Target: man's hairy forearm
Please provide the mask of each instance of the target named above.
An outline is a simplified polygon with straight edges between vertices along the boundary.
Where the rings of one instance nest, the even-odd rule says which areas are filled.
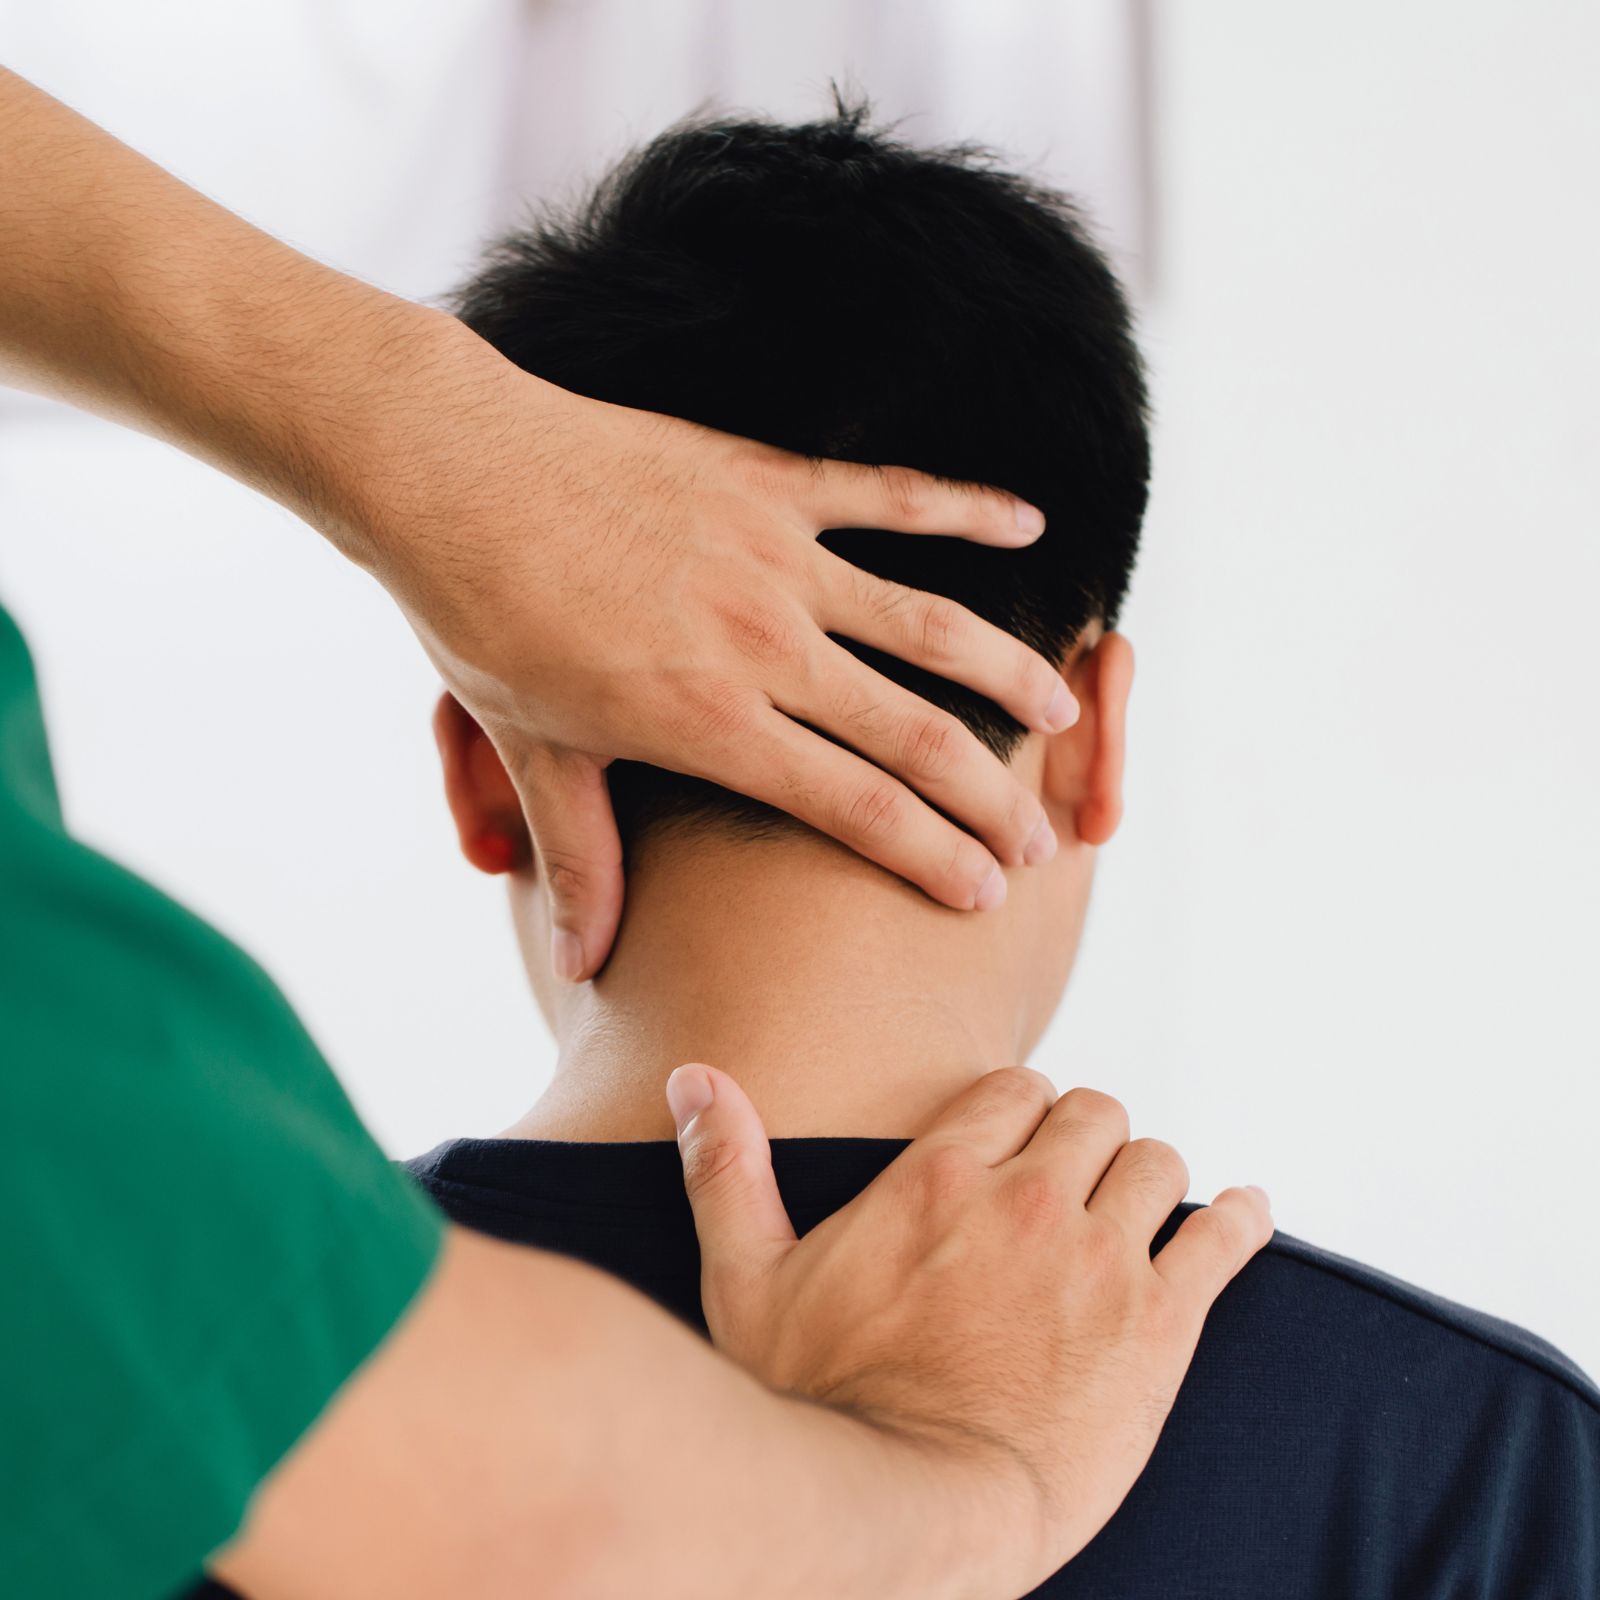
[[[984,1458],[958,1459],[826,1408],[774,1395],[631,1291],[580,1265],[456,1232],[418,1306],[262,1491],[243,1536],[215,1563],[220,1574],[256,1600],[468,1592],[487,1600],[649,1593],[695,1600],[934,1597],[1003,1597],[1026,1587],[1026,1567],[997,1543],[1019,1504],[1010,1466],[994,1457],[995,1504],[986,1505]]]
[[[0,67],[0,381],[54,396],[163,438],[275,497],[365,559],[354,499],[382,488],[370,483],[383,424],[382,399],[389,377],[410,376],[435,345],[459,336],[451,320],[315,263],[215,204],[26,81]]]

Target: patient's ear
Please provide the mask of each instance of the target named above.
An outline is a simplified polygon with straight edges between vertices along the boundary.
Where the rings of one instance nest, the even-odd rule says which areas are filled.
[[[1070,815],[1077,838],[1092,846],[1104,845],[1113,835],[1121,819],[1127,704],[1133,676],[1133,648],[1123,636],[1111,631],[1072,653],[1064,674],[1079,704],[1080,714],[1077,724],[1050,739],[1045,753],[1044,794],[1052,805]]]
[[[455,823],[462,852],[470,864],[489,874],[509,872],[532,861],[531,843],[517,793],[492,742],[472,717],[450,693],[441,693],[433,718],[433,729],[441,760],[447,803]]]

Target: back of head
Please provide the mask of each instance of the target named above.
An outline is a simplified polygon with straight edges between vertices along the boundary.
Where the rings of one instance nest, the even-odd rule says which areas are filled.
[[[867,571],[955,599],[1059,662],[1090,620],[1114,624],[1136,555],[1149,469],[1144,386],[1127,307],[1113,274],[1066,198],[1005,171],[974,149],[916,150],[869,126],[865,109],[840,106],[833,118],[795,127],[745,120],[698,120],[670,130],[624,161],[572,212],[543,214],[496,246],[455,302],[460,318],[520,367],[584,396],[681,417],[808,455],[906,467],[1002,487],[1040,507],[1047,532],[1026,551],[1000,551],[953,540],[838,529],[822,536],[829,547]],[[698,781],[618,762],[610,777],[625,840],[657,820],[716,816],[772,824],[775,813]],[[846,640],[841,642],[891,677],[957,716],[1002,756],[1014,751],[1025,730],[988,699]]]

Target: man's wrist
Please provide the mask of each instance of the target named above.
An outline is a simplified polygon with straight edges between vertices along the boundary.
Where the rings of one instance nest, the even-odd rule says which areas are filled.
[[[400,559],[406,517],[423,518],[430,513],[417,504],[417,488],[428,472],[424,417],[445,409],[451,375],[460,368],[459,341],[466,331],[449,315],[346,279],[336,291],[343,305],[330,305],[330,326],[307,352],[301,380],[308,392],[283,407],[285,426],[275,496],[319,530],[352,561],[380,577]]]
[[[439,575],[454,570],[468,592],[474,577],[488,569],[487,552],[473,548],[480,527],[506,520],[492,496],[505,492],[497,479],[473,470],[504,444],[508,415],[525,428],[541,393],[549,399],[549,434],[521,441],[529,474],[557,470],[577,397],[516,368],[454,316],[367,289],[373,300],[350,321],[334,355],[346,374],[338,386],[344,398],[335,425],[296,442],[316,463],[309,481],[316,499],[297,510],[351,559],[378,578],[402,604],[426,597],[433,626],[449,628],[450,595],[440,592]],[[460,600],[470,613],[470,592]]]
[[[786,1398],[801,1410],[794,1423],[802,1430],[822,1426],[831,1434],[842,1427],[852,1470],[861,1473],[860,1493],[852,1502],[875,1509],[864,1532],[894,1566],[880,1577],[883,1594],[915,1594],[921,1600],[1007,1600],[1036,1583],[1049,1563],[1043,1554],[1049,1545],[1037,1480],[1017,1454],[981,1434],[946,1425],[905,1421],[869,1409]],[[816,1470],[832,1483],[848,1474],[824,1456]]]

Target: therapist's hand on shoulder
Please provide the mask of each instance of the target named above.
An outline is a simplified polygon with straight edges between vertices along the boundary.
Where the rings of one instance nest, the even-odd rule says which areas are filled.
[[[702,1253],[702,1303],[715,1343],[776,1390],[826,1403],[917,1442],[956,1471],[987,1468],[994,1515],[1014,1529],[1031,1525],[1018,1507],[1032,1506],[1035,1542],[1009,1542],[1021,1588],[1069,1560],[1106,1524],[1145,1467],[1175,1399],[1213,1301],[1274,1232],[1267,1197],[1259,1188],[1230,1188],[1187,1216],[1154,1257],[1150,1245],[1189,1189],[1186,1163],[1167,1143],[1130,1139],[1127,1113],[1115,1098],[1081,1086],[1059,1097],[1042,1074],[1017,1067],[990,1072],[957,1097],[860,1196],[797,1240],[774,1181],[769,1145],[754,1105],[727,1074],[694,1064],[680,1068],[667,1085]]]
[[[1149,1247],[1188,1185],[1182,1158],[1157,1140],[1129,1141],[1127,1117],[1116,1100],[1080,1087],[1058,1098],[1042,1076],[1019,1068],[990,1073],[957,1097],[858,1198],[797,1240],[774,1183],[768,1142],[753,1104],[725,1073],[690,1065],[668,1085],[702,1255],[702,1304],[721,1362],[695,1336],[591,1269],[456,1229],[415,1309],[259,1492],[246,1530],[212,1567],[251,1600],[350,1600],[350,1596],[618,1594],[648,1591],[665,1596],[916,1596],[920,1600],[1011,1600],[1072,1559],[1109,1519],[1143,1469],[1169,1412],[1211,1304],[1273,1232],[1265,1195],[1231,1188],[1188,1216],[1153,1259]]]
[[[419,340],[417,365],[393,385],[372,457],[352,463],[356,482],[342,514],[356,529],[341,540],[396,596],[450,688],[490,735],[517,783],[554,906],[552,964],[564,979],[590,977],[608,956],[623,901],[621,852],[603,769],[622,758],[689,773],[787,810],[958,909],[993,907],[1006,893],[1001,868],[1045,858],[1050,841],[1040,802],[956,719],[870,669],[828,635],[848,636],[980,691],[1035,731],[1056,732],[1076,721],[1077,708],[1058,671],[1023,643],[955,603],[865,573],[816,542],[823,529],[859,526],[1018,548],[1039,536],[1043,516],[1011,495],[897,469],[814,461],[668,417],[584,399],[524,373],[454,320],[442,318]]]

